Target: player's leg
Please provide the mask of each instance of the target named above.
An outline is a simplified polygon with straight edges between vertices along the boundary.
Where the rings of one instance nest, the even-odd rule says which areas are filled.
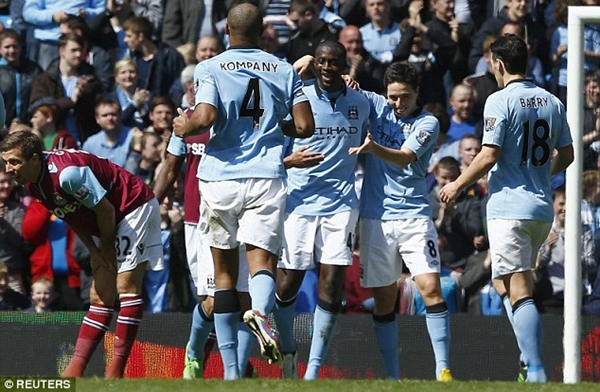
[[[142,295],[142,289],[145,270],[150,269],[154,271],[163,270],[163,252],[160,228],[160,209],[156,199],[152,199],[127,215],[118,225],[116,229],[116,237],[118,241],[117,251],[118,271],[116,280],[120,306],[115,334],[114,355],[112,360],[107,367],[105,375],[111,378],[123,377],[125,367],[142,319],[144,305]]]
[[[433,223],[430,219],[408,219],[400,221],[401,225],[398,229],[402,233],[400,249],[403,259],[414,278],[417,287],[426,307],[426,322],[436,362],[435,376],[438,381],[452,381],[452,376],[449,369],[450,333],[450,327],[448,307],[442,295],[440,279],[440,264],[439,251],[437,245],[437,232]]]
[[[238,366],[240,377],[253,377],[254,373],[254,369],[252,365],[248,360],[250,356],[251,349],[256,342],[254,335],[242,320],[238,323]],[[248,263],[246,257],[246,247],[243,243],[240,247],[239,258],[239,274],[236,288],[238,292],[238,296],[240,300],[242,314],[251,308],[251,298],[249,292],[249,282],[250,278],[248,268]]]
[[[532,297],[533,293],[533,279],[531,270],[536,261],[538,250],[547,237],[552,223],[544,222],[509,220],[497,220],[488,221],[490,244],[492,252],[492,272],[493,278],[501,278],[508,294],[512,308],[514,332],[523,357],[526,361],[528,382],[546,382],[547,380],[541,357],[541,319]]]
[[[214,270],[210,248],[203,239],[198,229],[198,225],[186,223],[184,227],[185,231],[186,252],[189,269],[198,294],[198,302],[192,313],[192,323],[189,338],[186,347],[186,354],[183,373],[183,379],[195,379],[203,376],[205,346],[209,335],[214,327],[213,307],[214,303]]]
[[[272,329],[266,317],[272,311],[275,301],[275,293],[276,289],[275,276],[278,258],[281,250],[284,207],[287,194],[286,186],[283,179],[250,179],[243,182],[241,187],[244,200],[243,210],[240,215],[239,224],[238,240],[246,244],[249,273],[251,277],[249,284],[249,290],[252,301],[252,309],[244,313],[244,322],[256,336],[261,347],[261,354],[272,364],[279,364],[282,358],[279,349],[279,341],[277,335]]]
[[[282,252],[281,258],[278,263],[276,301],[273,312],[280,340],[283,358],[281,378],[298,379],[296,342],[294,336],[294,326],[296,302],[296,298],[307,270],[314,267],[313,260],[313,253],[316,230],[316,217],[305,216],[297,214],[286,214],[284,221],[284,230]]]
[[[81,377],[95,349],[104,336],[105,332],[109,330],[114,311],[114,304],[117,292],[116,283],[117,266],[110,266],[99,263],[97,258],[92,257],[91,262],[94,277],[90,291],[90,306],[88,311],[82,322],[77,339],[75,347],[75,351],[68,365],[62,373],[62,377]]]
[[[318,217],[318,230],[315,238],[315,250],[316,260],[320,262],[320,270],[318,288],[319,297],[314,316],[313,333],[307,370],[303,379],[308,380],[317,379],[319,370],[324,362],[337,322],[337,317],[341,310],[342,295],[346,268],[352,264],[352,253],[354,246],[355,230],[358,217],[358,210],[340,212],[326,216]]]
[[[398,252],[397,238],[394,234],[394,221],[384,221],[361,218],[360,222],[361,242],[361,252],[360,263],[363,274],[361,278],[361,286],[372,289],[375,302],[373,314],[373,319],[375,334],[379,350],[384,360],[388,379],[400,379],[400,374],[398,330],[398,325],[396,321],[395,307],[398,297],[397,279],[401,276],[402,268],[402,261]]]

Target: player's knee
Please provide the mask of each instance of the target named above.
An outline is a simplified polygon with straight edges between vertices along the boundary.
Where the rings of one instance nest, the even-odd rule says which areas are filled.
[[[203,308],[204,312],[208,317],[212,317],[214,313],[214,298],[210,296],[206,296],[204,300],[200,303]]]

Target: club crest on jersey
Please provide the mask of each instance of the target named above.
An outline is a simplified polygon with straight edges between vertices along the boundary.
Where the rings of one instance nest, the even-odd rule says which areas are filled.
[[[423,131],[419,131],[419,133],[417,137],[416,138],[417,142],[421,145],[424,145],[428,143],[431,138],[431,137],[427,132]]]
[[[491,117],[487,117],[484,121],[484,131],[489,132],[487,131],[492,131],[496,128],[495,127],[496,118]]]
[[[54,203],[58,206],[64,206],[67,204],[67,200],[64,198],[58,193],[54,193],[53,195],[53,199]]]
[[[73,194],[74,197],[79,200],[83,200],[87,198],[90,194],[90,191],[84,186],[83,186]]]
[[[51,163],[48,164],[48,169],[49,173],[57,173],[58,171],[58,169],[55,164],[51,162]]]
[[[358,120],[359,116],[358,111],[358,107],[356,106],[349,106],[348,109],[348,119],[351,120]]]

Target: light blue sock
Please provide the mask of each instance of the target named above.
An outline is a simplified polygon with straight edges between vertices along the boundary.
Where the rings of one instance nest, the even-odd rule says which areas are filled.
[[[314,316],[313,333],[308,363],[306,372],[304,376],[304,380],[316,380],[318,377],[319,370],[323,363],[327,354],[334,331],[337,320],[337,314],[326,311],[317,305]]]
[[[378,321],[374,319],[374,326],[376,338],[379,350],[383,358],[385,365],[388,379],[392,379],[396,380],[400,379],[399,349],[398,338],[398,326],[394,315],[392,314],[394,317],[392,321]]]
[[[201,360],[203,357],[203,353],[204,345],[208,337],[214,326],[214,317],[209,317],[204,310],[202,303],[196,305],[193,312],[192,325],[190,332],[188,349],[187,354],[188,358],[197,359]]]
[[[245,373],[247,365],[251,350],[256,341],[256,338],[246,325],[245,323],[241,322],[239,323],[238,338],[238,347],[237,351],[239,371],[240,376],[243,377]]]
[[[295,313],[296,297],[288,301],[284,302],[277,299],[273,309],[273,314],[279,336],[282,353],[287,354],[297,352],[296,344],[293,332]]]
[[[275,297],[276,285],[274,276],[269,270],[260,270],[252,277],[249,283],[249,291],[252,302],[252,309],[258,311],[266,317],[272,311],[275,301]]]
[[[224,366],[224,380],[233,380],[239,378],[237,352],[238,343],[237,338],[238,326],[241,315],[241,312],[234,312],[230,313],[215,313],[214,316],[218,345]]]
[[[502,302],[513,331],[515,331],[514,320],[512,305],[510,303],[510,299],[508,295],[504,295],[502,299]],[[520,355],[519,359],[521,363],[526,364],[527,362],[520,347],[519,346]],[[519,344],[518,340],[517,339],[517,344]],[[516,332],[515,335],[516,337]]]
[[[436,378],[439,376],[443,368],[449,368],[450,336],[449,313],[447,309],[445,311],[433,313],[426,313],[426,323],[433,349],[436,363]]]
[[[541,356],[540,334],[541,328],[541,320],[533,299],[528,298],[523,300],[518,301],[513,308],[514,326],[515,333],[519,346],[523,353],[523,357],[527,359],[528,373],[527,382],[546,382],[544,371]],[[533,373],[530,381],[529,372]]]

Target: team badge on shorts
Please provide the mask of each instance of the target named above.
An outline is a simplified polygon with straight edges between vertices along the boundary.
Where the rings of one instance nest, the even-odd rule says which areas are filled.
[[[430,134],[424,131],[419,131],[419,133],[417,137],[416,138],[417,142],[421,145],[424,145],[428,143],[431,138]]]
[[[356,106],[349,106],[348,109],[348,119],[351,120],[358,120],[359,116],[358,111],[358,107]]]
[[[487,132],[492,131],[496,128],[495,127],[496,118],[491,117],[487,117],[484,121],[484,131]]]

